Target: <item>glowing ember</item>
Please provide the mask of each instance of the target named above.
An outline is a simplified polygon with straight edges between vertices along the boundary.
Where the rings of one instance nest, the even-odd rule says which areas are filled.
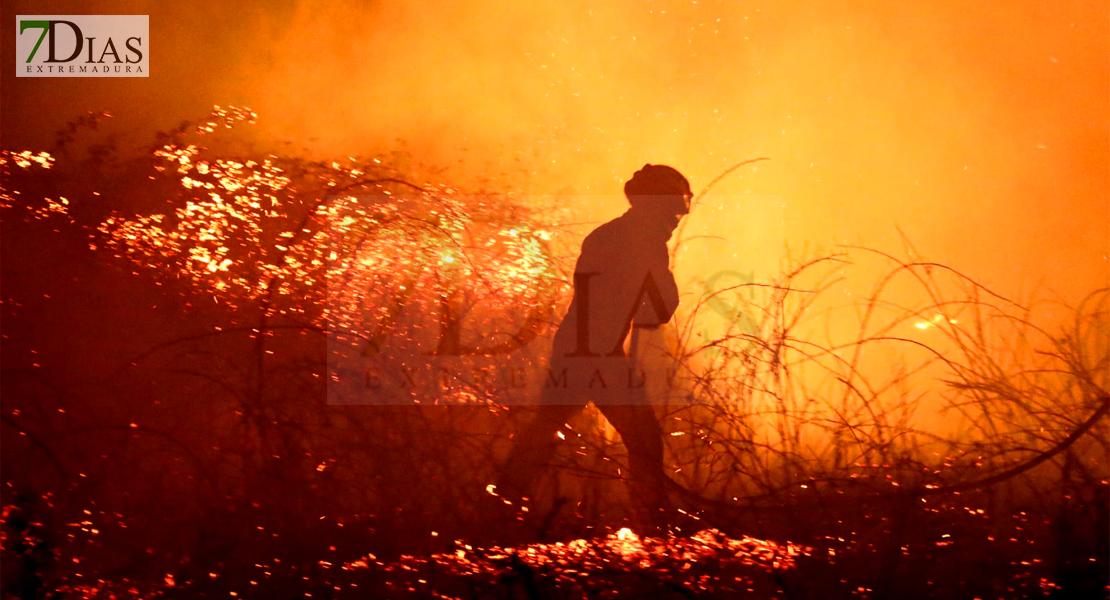
[[[405,556],[396,564],[384,563],[369,557],[342,565],[344,571],[376,568],[406,577],[394,584],[399,591],[415,585],[409,592],[428,588],[428,574],[434,574],[442,585],[444,578],[464,577],[475,585],[488,578],[503,578],[525,570],[538,580],[547,580],[565,590],[592,591],[607,597],[620,589],[610,587],[595,575],[619,569],[648,574],[651,579],[704,591],[720,591],[745,588],[756,578],[765,577],[767,573],[794,569],[794,558],[810,553],[811,549],[794,544],[784,544],[747,537],[732,538],[712,528],[688,537],[639,537],[628,527],[601,539],[531,544],[515,547],[478,548],[459,541],[455,551],[424,558]]]

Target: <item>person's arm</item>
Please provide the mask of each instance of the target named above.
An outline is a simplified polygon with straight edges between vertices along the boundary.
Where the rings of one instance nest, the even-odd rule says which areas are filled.
[[[669,266],[669,254],[665,244],[659,244],[652,247],[644,258],[645,273],[650,274],[650,280],[646,276],[638,294],[641,301],[632,323],[639,327],[657,327],[669,321],[676,310],[679,302],[678,287]]]

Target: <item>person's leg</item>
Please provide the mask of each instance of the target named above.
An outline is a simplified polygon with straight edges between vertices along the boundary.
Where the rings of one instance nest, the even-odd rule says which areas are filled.
[[[598,405],[601,411],[621,436],[629,457],[629,488],[636,503],[649,514],[646,525],[661,528],[666,522],[666,510],[668,506],[667,489],[668,480],[664,467],[663,433],[652,406],[642,398],[632,395],[628,404],[616,404]]]
[[[657,482],[664,474],[664,451],[661,428],[651,406],[647,405],[601,405],[600,409],[620,435],[629,455],[629,468],[634,478],[646,482]]]
[[[536,479],[550,464],[560,441],[556,432],[577,413],[583,409],[585,405],[561,404],[550,404],[545,403],[537,407],[537,414],[529,425],[515,436],[515,443],[509,457],[502,466],[497,482],[496,494],[518,498],[528,496]]]

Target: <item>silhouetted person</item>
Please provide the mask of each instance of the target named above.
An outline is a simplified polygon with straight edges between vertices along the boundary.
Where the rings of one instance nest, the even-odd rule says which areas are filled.
[[[543,389],[537,416],[527,429],[517,435],[516,444],[498,480],[499,493],[526,497],[536,477],[549,463],[560,441],[555,433],[591,400],[620,434],[628,453],[632,496],[653,512],[664,507],[666,498],[662,430],[645,392],[644,377],[624,349],[632,327],[657,328],[670,319],[678,305],[678,290],[670,269],[667,243],[683,215],[687,214],[692,196],[688,181],[675,168],[648,164],[623,186],[631,207],[623,215],[597,228],[585,238],[574,272],[574,298],[555,335],[548,378]]]

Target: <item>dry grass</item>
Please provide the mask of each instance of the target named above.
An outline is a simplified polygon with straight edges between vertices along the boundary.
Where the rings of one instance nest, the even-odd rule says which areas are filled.
[[[592,408],[571,423],[565,448],[527,513],[491,513],[486,485],[530,411],[504,388],[461,377],[454,385],[477,406],[326,406],[326,328],[316,319],[326,288],[291,270],[257,290],[212,300],[211,273],[180,269],[199,240],[185,235],[172,256],[106,251],[108,209],[78,202],[98,184],[115,195],[117,225],[167,210],[147,194],[178,208],[196,197],[182,187],[182,175],[151,160],[121,161],[102,142],[86,161],[61,152],[53,171],[5,163],[3,232],[7,301],[4,378],[4,594],[32,598],[65,586],[89,597],[222,595],[355,597],[368,588],[430,598],[429,580],[476,597],[571,597],[576,592],[560,583],[573,561],[522,577],[520,564],[468,586],[466,573],[406,571],[401,555],[454,553],[456,540],[536,537],[601,544],[635,514],[620,476],[624,459],[620,441]],[[679,538],[707,528],[810,547],[790,571],[762,575],[756,586],[766,597],[991,597],[1104,594],[1107,571],[1107,408],[1110,386],[1110,290],[1095,290],[1064,322],[1042,323],[1040,304],[1013,302],[945,266],[847,247],[837,254],[796,263],[778,281],[747,283],[692,299],[658,353],[643,355],[652,371],[675,373],[672,387],[656,386],[672,471],[673,525]],[[273,194],[283,213],[230,232],[228,245],[265,273],[273,265],[312,265],[317,211],[335,190],[399,193],[406,178],[385,160],[341,166],[278,158],[273,163],[294,182]],[[488,211],[480,229],[425,228],[409,218],[404,231],[420,257],[435,257],[419,240],[449,237],[468,266],[499,259],[481,242],[491,224],[524,219],[538,231],[543,219],[504,196],[477,202],[425,187],[428,202],[448,201],[452,218]],[[687,568],[678,559],[647,570],[607,566],[586,587],[600,597],[630,581],[646,597],[729,596],[725,578],[757,575],[697,563],[698,585],[677,579]],[[461,306],[516,306],[502,313],[475,307],[458,319],[504,319],[503,332],[536,325],[527,303],[552,303],[560,283],[549,278],[522,304],[490,284],[455,289]],[[388,308],[407,273],[384,271],[368,303]],[[421,342],[419,321],[440,307],[432,296],[399,317]],[[707,337],[698,319],[725,305],[734,326]],[[845,303],[841,290],[846,282],[875,281],[869,293]],[[556,267],[544,276],[567,272],[568,260],[553,244],[541,248]],[[159,137],[158,145],[197,142],[185,127]],[[391,242],[394,229],[366,227],[363,243]],[[338,568],[369,555],[383,566],[351,573]],[[526,347],[530,366],[545,354],[542,337]],[[250,160],[201,148],[198,160]],[[55,323],[33,317],[47,310],[76,317]],[[80,126],[59,143],[74,145]],[[56,199],[75,199],[70,213]]]

